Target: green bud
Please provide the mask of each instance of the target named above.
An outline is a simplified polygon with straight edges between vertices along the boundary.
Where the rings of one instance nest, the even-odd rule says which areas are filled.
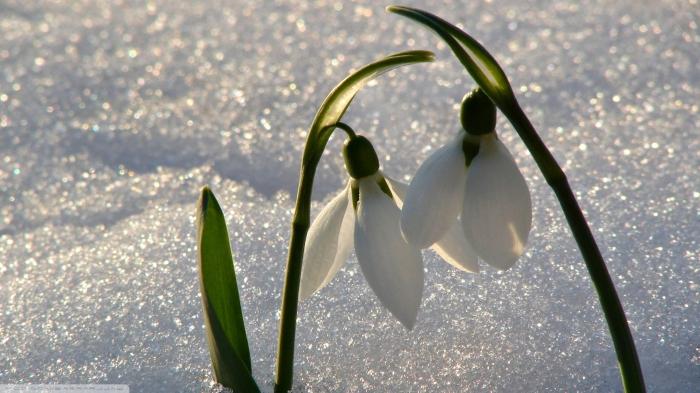
[[[464,95],[461,106],[460,120],[463,128],[469,135],[483,135],[494,131],[496,123],[496,108],[494,104],[490,99],[479,87]]]
[[[362,136],[357,136],[346,141],[343,148],[343,154],[346,168],[351,177],[357,179],[375,174],[379,169],[379,162],[375,151],[368,139]]]

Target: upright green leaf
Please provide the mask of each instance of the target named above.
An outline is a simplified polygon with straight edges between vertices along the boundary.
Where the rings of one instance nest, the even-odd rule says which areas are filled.
[[[238,392],[249,393],[260,393],[252,374],[250,355],[235,274],[234,263],[230,247],[227,229],[223,213],[212,191],[205,186],[200,197],[197,227],[198,258],[200,277],[200,287],[205,318],[207,339],[216,380],[223,385]]]
[[[409,7],[392,5],[387,7],[388,11],[407,17],[431,29],[444,40],[477,83],[502,111],[514,104],[515,99],[509,82],[504,72],[493,57],[479,42],[463,31],[450,23],[435,15],[425,11]]]

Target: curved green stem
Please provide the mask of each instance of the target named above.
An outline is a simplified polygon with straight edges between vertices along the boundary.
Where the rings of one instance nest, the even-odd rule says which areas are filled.
[[[431,61],[435,58],[432,53],[427,51],[409,51],[391,55],[362,68],[345,79],[327,96],[318,111],[311,126],[303,154],[289,249],[282,299],[280,328],[276,369],[275,393],[281,393],[289,391],[292,385],[294,348],[298,299],[302,267],[302,262],[306,238],[310,223],[310,206],[314,175],[326,144],[332,132],[336,127],[340,127],[350,135],[349,128],[343,124],[337,124],[358,91],[371,79],[391,69],[408,64]]]
[[[612,337],[619,364],[624,390],[629,393],[642,393],[646,391],[642,372],[634,342],[624,311],[605,263],[591,231],[581,210],[564,173],[537,134],[527,117],[516,103],[506,115],[514,126],[534,158],[547,182],[555,193],[581,252],[594,285]]]
[[[533,157],[546,180],[557,197],[581,252],[594,285],[609,328],[617,355],[623,385],[626,393],[642,393],[646,391],[642,372],[634,342],[620,301],[599,249],[563,171],[547,148],[518,104],[506,75],[490,53],[477,41],[457,27],[442,19],[425,11],[403,6],[389,6],[388,11],[402,15],[426,26],[434,31],[449,45],[453,52],[480,87],[506,116],[514,127]]]
[[[341,129],[347,134],[348,138],[352,139],[356,137],[358,137],[357,136],[354,130],[348,125],[344,123],[339,121],[334,125],[328,127],[333,127]]]

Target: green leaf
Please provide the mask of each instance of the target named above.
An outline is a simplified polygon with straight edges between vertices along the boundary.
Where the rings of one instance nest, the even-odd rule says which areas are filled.
[[[509,82],[504,72],[490,53],[477,41],[459,28],[431,13],[410,7],[392,5],[387,7],[387,11],[407,17],[431,29],[444,40],[480,87],[494,102],[504,112],[512,107],[515,103],[515,98]]]
[[[408,51],[396,53],[369,64],[352,74],[338,84],[325,99],[318,110],[310,128],[307,145],[304,154],[304,164],[319,160],[333,128],[329,127],[338,122],[359,90],[369,81],[382,74],[400,66],[416,63],[434,61],[434,55],[431,51]]]
[[[197,222],[198,259],[200,276],[200,285],[208,345],[216,381],[227,387],[243,393],[259,393],[260,391],[252,376],[250,355],[237,285],[234,266],[225,219],[221,209],[213,193],[208,187],[204,187],[199,203]]]

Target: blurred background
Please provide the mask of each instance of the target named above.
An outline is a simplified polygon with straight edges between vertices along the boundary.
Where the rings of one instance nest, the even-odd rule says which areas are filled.
[[[475,85],[439,38],[406,19],[384,12],[385,3],[366,1],[0,1],[0,240],[0,383],[118,383],[131,385],[131,392],[182,392],[221,391],[213,382],[204,335],[195,260],[194,208],[201,186],[211,185],[227,215],[257,381],[266,392],[272,389],[280,291],[301,152],[314,113],[329,91],[350,72],[389,53],[409,49],[430,49],[438,55],[435,63],[405,67],[382,76],[359,93],[343,120],[373,141],[386,174],[408,181],[423,159],[457,133],[459,101]],[[651,392],[700,392],[700,129],[700,34],[698,1],[406,1],[457,23],[486,46],[504,68],[526,113],[567,173],[604,254],[628,316]],[[516,158],[532,192],[535,222],[526,255],[507,273],[486,267],[477,275],[458,272],[425,250],[426,286],[416,329],[407,332],[381,307],[361,275],[354,257],[332,283],[300,307],[295,391],[302,392],[621,392],[614,350],[585,268],[556,201],[530,156],[505,119],[499,115],[498,133]],[[340,151],[341,137],[332,137],[316,177],[314,213],[347,180]]]

